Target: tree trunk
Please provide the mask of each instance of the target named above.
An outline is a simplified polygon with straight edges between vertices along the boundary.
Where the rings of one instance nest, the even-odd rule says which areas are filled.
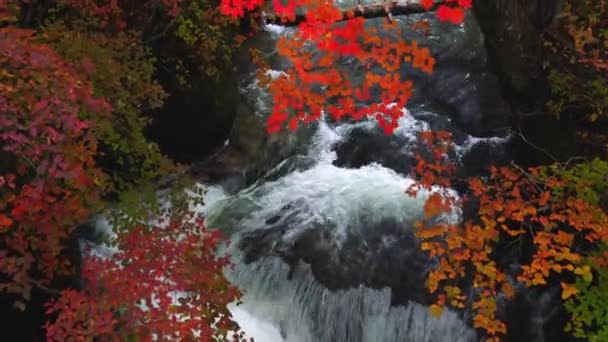
[[[556,0],[474,0],[474,11],[484,35],[490,61],[501,80],[503,89],[508,98],[513,101],[530,105],[538,103],[543,94],[538,92],[543,90],[542,63],[542,31],[549,25],[555,14]]]

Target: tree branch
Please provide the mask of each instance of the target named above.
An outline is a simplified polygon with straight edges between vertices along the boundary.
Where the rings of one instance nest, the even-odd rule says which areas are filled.
[[[152,42],[165,36],[169,30],[176,22],[176,20],[171,20],[164,28],[160,33],[156,33],[156,26],[148,38],[145,39],[143,43],[148,44]]]
[[[551,159],[556,163],[560,163],[560,161],[545,149],[529,141],[521,131],[513,132],[516,134],[522,139],[522,141],[526,143],[533,148],[549,157]]]
[[[44,285],[40,282],[31,278],[29,278],[29,283],[39,289],[46,293],[51,295],[55,295],[59,296],[61,293],[60,289],[51,288]]]
[[[369,18],[388,17],[390,20],[393,16],[415,14],[435,11],[440,5],[444,5],[444,2],[438,2],[433,5],[433,7],[427,10],[420,3],[409,3],[406,1],[393,1],[369,5],[360,5],[347,9],[342,10],[342,18],[336,21],[345,21],[351,18],[358,17]],[[274,14],[270,14],[263,12],[262,15],[264,24],[275,24],[285,26],[296,26],[307,20],[305,14],[297,14],[294,21],[288,21],[285,19]]]

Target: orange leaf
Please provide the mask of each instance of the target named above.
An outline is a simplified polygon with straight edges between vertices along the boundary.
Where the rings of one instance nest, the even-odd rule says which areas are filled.
[[[578,293],[578,289],[573,285],[571,284],[567,284],[563,282],[561,284],[563,290],[561,296],[562,300],[565,300],[574,295],[577,293]]]
[[[3,214],[0,214],[0,233],[4,232],[12,225],[13,221],[12,219],[7,216]]]
[[[426,227],[416,232],[416,236],[422,239],[427,239],[443,235],[446,231],[446,227],[442,225],[438,225],[430,227]]]
[[[515,292],[512,286],[508,283],[503,283],[501,287],[502,291],[508,299],[513,299],[515,296]]]
[[[437,193],[432,193],[426,201],[424,207],[424,215],[426,219],[430,219],[440,214],[441,213],[443,208],[442,197],[441,195]]]
[[[430,307],[430,311],[433,316],[436,317],[440,316],[442,314],[443,310],[443,306],[438,305],[436,304],[432,304]]]

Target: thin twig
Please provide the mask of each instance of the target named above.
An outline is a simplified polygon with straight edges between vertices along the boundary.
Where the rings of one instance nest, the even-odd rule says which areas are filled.
[[[518,165],[513,161],[509,164],[517,169],[529,179],[536,187],[539,192],[543,192],[543,189],[537,184],[539,183],[531,174],[524,170],[521,166]]]
[[[556,158],[546,150],[533,143],[527,139],[521,131],[519,131],[515,133],[518,134],[522,139],[525,142],[538,151],[543,153],[553,160],[554,162],[559,163],[559,160]]]
[[[33,285],[39,289],[49,294],[55,295],[59,296],[61,293],[61,291],[57,289],[51,288],[44,285],[38,281],[31,278],[29,278],[29,283]]]
[[[143,43],[146,44],[148,44],[153,41],[157,39],[161,38],[166,35],[166,34],[169,30],[176,22],[176,20],[171,20],[160,33],[156,34],[154,34],[156,30],[153,30],[153,31],[150,37],[146,39]]]

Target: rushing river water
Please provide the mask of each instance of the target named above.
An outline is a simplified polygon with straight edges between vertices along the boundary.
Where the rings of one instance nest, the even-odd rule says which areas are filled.
[[[321,121],[312,137],[309,152],[302,157],[310,160],[309,167],[288,172],[270,181],[261,181],[230,196],[218,186],[212,187],[206,197],[207,226],[224,230],[232,239],[229,249],[237,268],[228,272],[229,279],[245,290],[244,305],[232,308],[235,318],[248,334],[258,341],[328,342],[333,341],[473,341],[474,333],[455,313],[447,310],[438,318],[431,317],[427,307],[409,300],[403,305],[395,305],[391,287],[408,286],[411,291],[423,292],[421,274],[429,265],[419,254],[411,233],[411,223],[421,216],[426,193],[422,192],[414,199],[403,192],[413,180],[377,163],[354,168],[336,167],[336,152],[332,150],[356,128],[373,130],[375,123],[341,124],[332,126]],[[394,134],[403,137],[405,151],[416,146],[416,132],[429,129],[428,124],[409,115],[402,119],[400,129]],[[471,139],[465,139],[459,150],[464,154],[473,144],[489,141],[500,143],[500,139]],[[409,293],[410,298],[416,298],[421,293]],[[415,280],[419,284],[408,284],[408,278]],[[444,219],[457,220],[456,215]]]
[[[429,303],[424,284],[424,274],[434,265],[420,250],[411,228],[413,223],[421,216],[427,192],[420,192],[417,197],[408,197],[404,190],[415,181],[409,177],[415,152],[424,148],[417,137],[417,132],[447,128],[454,132],[457,145],[454,157],[461,165],[487,163],[504,152],[501,147],[509,137],[474,137],[457,128],[453,121],[463,125],[476,125],[490,93],[496,97],[497,81],[487,72],[477,25],[469,20],[467,26],[434,29],[427,41],[436,55],[440,56],[434,76],[423,76],[409,68],[401,71],[415,79],[418,85],[398,129],[390,136],[385,135],[373,120],[356,123],[335,123],[322,121],[306,129],[306,133],[293,138],[304,148],[267,168],[267,174],[246,187],[228,189],[218,185],[208,185],[205,207],[198,208],[206,214],[206,226],[222,230],[232,241],[225,251],[231,253],[236,269],[226,271],[228,278],[244,291],[243,305],[230,307],[234,317],[249,336],[260,342],[443,342],[475,341],[475,332],[466,323],[466,317],[446,309],[439,317],[433,317],[425,304]],[[258,120],[263,122],[270,112],[271,98],[257,85],[250,65],[242,74],[242,97]],[[251,43],[274,61],[272,73],[278,74],[285,65],[276,55],[276,39],[293,31],[268,25],[265,32]],[[405,28],[412,21],[421,19],[424,15],[396,18]],[[457,209],[452,216],[435,219],[456,221],[461,217]],[[346,59],[345,65],[352,68],[356,78],[357,68]],[[412,39],[413,33],[406,30],[404,39]],[[370,25],[379,24],[370,19]]]
[[[417,197],[408,197],[404,190],[415,181],[408,177],[415,151],[424,148],[417,139],[417,132],[443,128],[452,129],[456,137],[456,160],[462,162],[471,151],[480,146],[490,150],[487,154],[496,156],[507,137],[476,138],[454,128],[451,117],[465,125],[480,116],[487,92],[496,82],[485,71],[485,57],[476,25],[469,20],[470,32],[463,26],[451,29],[439,27],[427,39],[434,53],[442,57],[433,77],[423,76],[408,67],[401,71],[421,84],[393,136],[385,136],[373,120],[356,123],[335,123],[322,121],[307,129],[309,133],[296,137],[304,148],[268,169],[267,174],[248,187],[233,191],[212,184],[206,197],[207,226],[220,229],[232,239],[227,249],[237,267],[227,272],[228,278],[244,290],[243,305],[231,307],[233,315],[248,335],[262,342],[378,342],[383,341],[442,342],[475,341],[475,334],[459,314],[446,309],[440,317],[433,317],[424,303],[429,301],[424,288],[424,275],[433,262],[421,253],[411,229],[413,222],[420,217],[427,192],[420,192]],[[246,68],[242,80],[242,95],[262,122],[270,114],[271,99],[252,77],[252,70]],[[272,74],[279,74],[286,64],[276,56],[276,40],[294,31],[276,26],[267,26],[266,31],[252,43],[274,62]],[[403,27],[424,16],[396,18]],[[357,77],[357,67],[345,59],[345,66],[353,69],[353,77]],[[460,220],[457,210],[454,215],[437,220]],[[413,39],[413,33],[407,30],[403,39]],[[371,19],[370,26],[379,24]],[[432,108],[444,108],[442,113]]]

